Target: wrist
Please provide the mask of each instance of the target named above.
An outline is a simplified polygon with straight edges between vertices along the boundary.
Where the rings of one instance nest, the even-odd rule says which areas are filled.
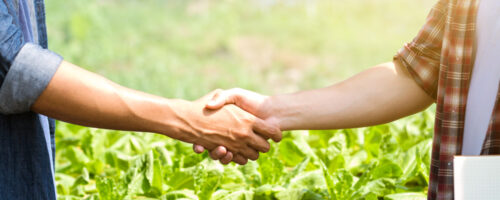
[[[287,113],[287,107],[286,95],[278,95],[274,96],[271,96],[266,98],[266,100],[262,103],[261,110],[261,114],[262,112],[266,121],[279,125],[278,126],[282,131],[286,130],[290,130],[290,126],[288,122]]]
[[[194,103],[189,101],[177,99],[168,99],[163,102],[165,112],[162,116],[161,124],[156,132],[178,140],[185,141],[183,142],[193,143],[199,136],[198,132],[193,129],[189,124],[190,124],[191,115],[193,115],[193,109],[196,109]]]

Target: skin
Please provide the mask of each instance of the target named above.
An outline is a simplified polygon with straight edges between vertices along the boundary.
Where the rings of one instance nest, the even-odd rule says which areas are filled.
[[[291,94],[278,95],[269,97],[241,89],[232,89],[215,93],[213,98],[206,106],[210,109],[219,109],[228,104],[233,104],[264,120],[278,124],[281,130],[289,130],[340,129],[370,126],[387,123],[424,110],[433,103],[433,99],[421,89],[402,65],[396,61],[375,66],[344,81],[325,88],[299,92]],[[217,159],[224,158],[224,147],[219,147],[211,152],[212,158]],[[204,151],[203,145],[194,145],[195,152],[199,153]]]
[[[205,97],[195,101],[189,101],[174,99],[168,99],[123,87],[91,72],[85,70],[64,60],[47,87],[31,108],[35,112],[66,122],[93,127],[111,129],[159,133],[188,143],[199,144],[218,153],[213,153],[217,158],[222,159],[226,156],[226,160],[233,161],[240,164],[245,164],[248,158],[254,160],[258,158],[260,152],[267,152],[270,146],[266,139],[271,138],[276,141],[281,140],[281,132],[277,124],[271,124],[252,115],[235,106],[228,106],[215,110],[206,109],[205,105],[215,93],[222,92],[217,91],[210,94]],[[217,146],[224,146],[224,148],[220,147],[216,150]]]

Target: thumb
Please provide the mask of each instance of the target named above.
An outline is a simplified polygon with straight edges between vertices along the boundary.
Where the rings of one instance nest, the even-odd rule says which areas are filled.
[[[229,104],[234,103],[232,99],[232,96],[227,94],[226,92],[217,92],[213,95],[212,99],[207,102],[206,107],[208,109],[214,110],[222,108],[225,104]]]

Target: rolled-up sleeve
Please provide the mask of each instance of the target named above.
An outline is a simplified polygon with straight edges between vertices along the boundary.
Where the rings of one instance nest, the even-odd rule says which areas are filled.
[[[29,43],[26,43],[22,48],[17,55],[8,72],[0,89],[0,113],[5,114],[11,114],[29,111],[31,106],[45,89],[60,65],[62,61],[62,57],[46,49],[41,48],[40,46]]]
[[[30,43],[25,43],[20,28],[16,25],[15,20],[9,12],[8,6],[12,6],[1,1],[0,4],[0,93],[0,114],[12,114],[21,113],[29,111],[31,106],[45,89],[55,73],[58,67],[62,61],[62,57],[38,45]]]
[[[443,37],[447,13],[446,14],[447,0],[440,0],[432,9],[427,18],[426,22],[412,42],[405,44],[394,57],[394,62],[398,65],[400,65],[408,71],[419,86],[430,96],[436,100],[438,84],[441,53],[441,51],[443,44]]]

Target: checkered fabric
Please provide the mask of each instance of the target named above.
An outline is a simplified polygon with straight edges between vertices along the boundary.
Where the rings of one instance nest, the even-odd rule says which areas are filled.
[[[428,191],[428,199],[454,199],[453,172],[453,156],[461,154],[466,105],[472,70],[474,62],[474,49],[477,11],[479,0],[440,0],[431,10],[426,23],[413,41],[405,45],[393,59],[396,64],[407,69],[414,79],[437,103],[429,186]],[[481,154],[488,155],[500,153],[500,96],[496,102]]]

